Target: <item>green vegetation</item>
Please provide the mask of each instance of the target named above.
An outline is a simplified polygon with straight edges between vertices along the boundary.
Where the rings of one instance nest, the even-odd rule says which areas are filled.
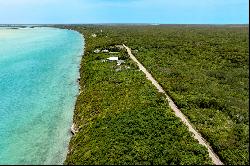
[[[163,87],[174,100],[178,106],[202,134],[226,164],[249,164],[249,74],[248,27],[240,28],[221,27],[171,28],[160,27],[158,28],[145,28],[144,31],[131,31],[130,36],[135,37],[136,41],[128,42],[129,46],[139,51],[134,53],[137,57],[150,71],[157,80],[161,83]]]
[[[133,53],[137,58],[154,76],[173,99],[181,110],[186,115],[199,131],[210,143],[215,151],[226,164],[249,164],[249,115],[248,110],[249,104],[249,54],[248,45],[249,41],[248,26],[237,27],[223,26],[174,26],[87,26],[88,31],[97,34],[98,38],[103,38],[96,43],[96,47],[104,47],[108,45],[124,43],[134,50]]]
[[[134,54],[137,58],[151,73],[168,93],[182,111],[210,144],[225,164],[249,164],[249,95],[249,54],[248,45],[249,41],[248,26],[237,27],[223,26],[151,26],[93,26],[89,25],[84,27],[75,27],[75,29],[86,34],[87,38],[87,44],[86,57],[83,66],[81,70],[83,79],[87,80],[88,74],[84,75],[83,71],[93,70],[93,68],[87,70],[85,64],[87,60],[90,56],[97,56],[90,53],[94,48],[104,48],[108,46],[123,43],[132,48]],[[144,90],[148,95],[148,90],[139,82],[133,82],[137,85],[130,85],[129,89],[138,86],[135,90]],[[140,103],[141,94],[137,94],[136,99],[130,98],[135,104],[130,107],[139,107]],[[126,77],[129,79],[135,79],[135,71],[133,70]],[[108,80],[108,84],[113,86],[118,85],[110,80]],[[89,37],[94,32],[98,37],[92,39]],[[110,90],[114,92],[110,97],[114,98],[115,91],[110,86]],[[82,88],[87,83],[82,80],[81,84]],[[99,98],[103,99],[104,94],[98,94]],[[97,78],[91,73],[91,79]],[[116,106],[118,100],[112,100]],[[92,95],[96,92],[88,92]],[[153,99],[149,98],[148,100],[153,102]],[[75,144],[77,143],[76,138],[74,138]],[[78,101],[79,106],[82,101]],[[156,104],[157,108],[161,106]],[[105,98],[106,101],[111,99]],[[124,102],[122,99],[118,101]],[[142,81],[144,76],[141,76]]]
[[[124,164],[128,165],[135,164],[159,164],[163,165],[172,164],[212,164],[205,147],[201,146],[191,135],[188,130],[173,113],[168,106],[163,94],[159,93],[153,85],[147,80],[145,76],[129,58],[123,49],[122,51],[114,45],[123,43],[119,39],[118,31],[116,36],[111,37],[107,36],[111,32],[101,32],[101,27],[96,27],[88,26],[86,30],[84,27],[67,27],[77,30],[85,35],[86,44],[85,53],[81,65],[80,73],[81,77],[80,82],[81,92],[77,100],[74,116],[74,122],[79,131],[72,138],[70,142],[69,153],[64,164]],[[126,61],[122,65],[117,66],[116,62],[109,62],[103,61],[113,54]],[[104,53],[92,53],[97,49],[108,49],[114,52],[120,52],[116,54]],[[92,33],[96,33],[98,37],[92,37]]]

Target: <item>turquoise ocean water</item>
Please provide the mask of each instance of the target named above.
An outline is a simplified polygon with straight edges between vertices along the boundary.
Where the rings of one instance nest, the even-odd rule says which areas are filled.
[[[72,121],[74,106],[78,92],[77,78],[79,77],[79,68],[82,52],[83,54],[83,45],[84,39],[80,34],[74,31],[51,28],[33,28],[11,29],[0,28],[0,33],[0,164],[62,164],[67,154],[67,147],[71,136],[70,132],[70,128]]]

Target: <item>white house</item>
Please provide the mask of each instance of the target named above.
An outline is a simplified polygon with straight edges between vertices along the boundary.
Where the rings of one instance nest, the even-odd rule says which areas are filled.
[[[110,60],[108,61],[118,61],[118,57],[110,57],[106,59]]]

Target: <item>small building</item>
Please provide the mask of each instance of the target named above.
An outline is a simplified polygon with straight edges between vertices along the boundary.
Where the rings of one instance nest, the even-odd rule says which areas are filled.
[[[115,47],[119,49],[120,50],[124,49],[123,45],[116,45]]]
[[[119,66],[123,63],[125,63],[125,61],[123,60],[117,60],[117,66]]]
[[[101,51],[104,53],[108,53],[110,51],[106,49]]]
[[[94,50],[94,53],[99,53],[100,51],[101,50],[98,49]]]
[[[118,57],[110,57],[106,59],[110,60],[108,61],[118,61]]]

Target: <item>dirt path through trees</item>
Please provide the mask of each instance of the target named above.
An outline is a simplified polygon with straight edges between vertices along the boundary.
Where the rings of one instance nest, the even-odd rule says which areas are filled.
[[[126,46],[123,43],[123,45],[127,51],[131,59],[135,62],[136,62],[139,67],[140,70],[144,72],[148,80],[150,80],[154,86],[158,89],[158,91],[165,94],[167,100],[168,100],[170,108],[174,111],[175,115],[180,118],[183,123],[188,127],[189,131],[193,133],[194,138],[198,140],[200,144],[204,146],[208,149],[209,155],[215,165],[223,165],[223,164],[219,158],[214,152],[211,147],[207,142],[201,135],[201,134],[197,132],[185,116],[178,108],[173,101],[167,94],[160,85],[152,76],[147,70],[135,57],[131,52],[131,49]]]

